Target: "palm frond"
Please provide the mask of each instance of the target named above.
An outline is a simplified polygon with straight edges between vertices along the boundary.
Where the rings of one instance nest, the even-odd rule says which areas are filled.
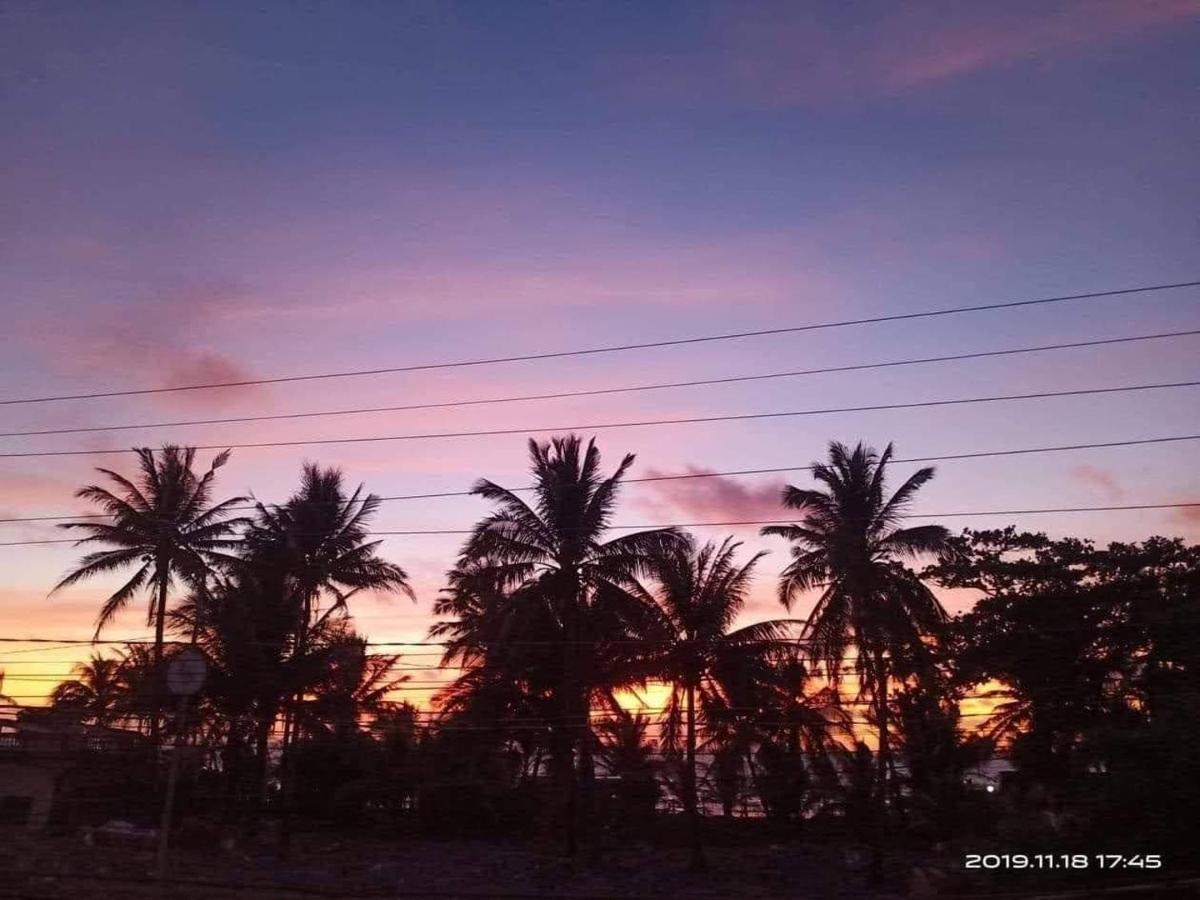
[[[94,635],[97,640],[103,629],[124,607],[148,581],[148,577],[153,563],[147,562],[135,572],[133,576],[104,602],[98,615]]]

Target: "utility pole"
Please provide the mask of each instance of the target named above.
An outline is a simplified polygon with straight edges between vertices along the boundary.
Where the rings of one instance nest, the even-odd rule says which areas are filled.
[[[160,880],[166,876],[170,831],[173,817],[180,762],[180,758],[190,699],[200,690],[206,677],[207,663],[203,652],[191,645],[172,658],[166,672],[167,688],[172,695],[179,697],[178,719],[171,757],[166,791],[159,829],[155,876]]]

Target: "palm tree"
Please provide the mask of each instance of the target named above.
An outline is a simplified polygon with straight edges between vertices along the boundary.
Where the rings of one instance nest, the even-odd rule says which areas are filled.
[[[308,648],[313,635],[346,613],[349,598],[361,591],[402,592],[415,599],[404,569],[377,556],[381,541],[369,541],[369,521],[380,506],[379,496],[365,493],[361,484],[350,494],[345,491],[343,474],[339,468],[304,464],[300,489],[283,505],[258,504],[256,520],[246,535],[247,558],[257,567],[273,573],[269,580],[288,595],[297,615],[292,627],[291,656],[299,662],[308,658]],[[283,744],[285,749],[295,738],[297,717],[304,695],[298,684],[284,719]],[[284,779],[289,796],[293,791],[293,779]],[[330,601],[321,609],[322,595]]]
[[[622,815],[634,820],[643,818],[653,811],[659,796],[659,787],[656,775],[655,747],[648,735],[651,719],[641,713],[633,713],[617,708],[611,716],[600,721],[596,727],[598,746],[597,754],[608,776],[619,779],[618,789]]]
[[[849,717],[840,702],[839,693],[826,685],[810,690],[812,675],[801,646],[785,641],[768,647],[766,654],[752,657],[734,677],[724,677],[728,705],[713,708],[708,746],[715,751],[738,748],[768,818],[798,821],[808,809],[825,799],[833,780],[837,749],[853,736]]]
[[[345,491],[342,470],[308,463],[303,466],[300,490],[281,506],[257,504],[257,519],[245,537],[250,556],[255,556],[260,565],[275,565],[283,570],[301,606],[295,637],[302,646],[308,629],[333,614],[345,610],[350,597],[362,590],[389,592],[400,591],[415,599],[403,568],[376,555],[382,541],[369,541],[369,522],[382,502],[376,494],[363,495],[364,485],[359,485],[349,496]],[[323,593],[331,598],[323,612],[318,604]]]
[[[636,658],[632,643],[654,620],[652,599],[636,580],[680,535],[669,529],[644,531],[607,539],[620,483],[635,457],[627,454],[611,476],[602,477],[600,453],[593,439],[585,445],[573,435],[542,443],[529,441],[534,481],[532,503],[488,480],[478,481],[471,492],[496,504],[496,510],[477,524],[460,555],[451,590],[477,599],[476,638],[509,647],[522,641],[502,621],[543,634],[539,664],[549,679],[548,689],[556,714],[551,729],[551,760],[564,810],[567,853],[576,851],[577,795],[580,772],[589,801],[592,777],[590,711],[596,690],[611,687],[618,667]]]
[[[135,568],[132,576],[105,601],[97,618],[96,635],[144,588],[151,594],[147,622],[155,627],[153,659],[156,671],[161,672],[168,597],[173,581],[177,578],[195,586],[202,586],[211,568],[229,560],[228,551],[236,546],[234,531],[247,520],[227,517],[231,507],[246,500],[241,496],[211,504],[216,471],[229,460],[229,450],[217,454],[204,474],[194,472],[195,448],[166,445],[157,453],[147,448],[135,449],[140,470],[132,479],[105,468],[96,469],[113,483],[113,488],[88,484],[75,495],[98,505],[110,520],[66,522],[59,527],[87,532],[77,545],[107,545],[107,549],[90,552],[54,588],[51,593],[94,576]],[[153,738],[157,739],[161,690],[156,690],[151,726]]]
[[[830,680],[838,685],[849,647],[856,647],[855,667],[861,694],[870,696],[878,738],[878,816],[874,868],[878,876],[882,866],[881,845],[888,792],[886,786],[891,765],[888,730],[888,679],[919,664],[926,655],[925,639],[939,632],[947,616],[936,597],[906,562],[943,551],[949,535],[945,528],[935,525],[899,527],[917,491],[934,477],[933,468],[922,468],[908,478],[889,498],[886,493],[886,470],[894,449],[889,445],[881,455],[859,443],[853,450],[835,441],[830,444],[828,463],[814,463],[811,474],[825,489],[811,490],[788,486],[783,493],[783,504],[805,515],[804,524],[765,527],[762,534],[785,536],[792,543],[792,560],[780,576],[779,599],[788,609],[799,595],[815,589],[821,593],[801,635],[809,643],[813,657],[823,662]]]
[[[300,705],[297,722],[297,733],[311,736],[320,735],[343,738],[358,731],[367,725],[367,719],[384,713],[394,705],[387,696],[409,680],[409,676],[398,672],[399,655],[369,654],[367,641],[344,626],[333,631],[321,647],[313,647],[309,664],[313,676],[305,693],[312,696]]]
[[[252,814],[256,808],[247,804],[256,793],[261,797],[269,776],[269,737],[286,698],[298,692],[299,666],[292,653],[298,605],[281,570],[249,554],[226,575],[216,578],[204,592],[196,591],[172,613],[172,629],[192,635],[205,654],[209,663],[204,693],[225,728],[221,764],[229,785],[227,814]]]
[[[51,703],[54,707],[69,709],[78,713],[100,726],[110,726],[124,716],[128,709],[127,686],[122,669],[124,660],[94,654],[89,661],[77,664],[72,668],[76,678],[60,683],[51,694]]]
[[[462,674],[433,698],[443,724],[468,725],[475,731],[477,749],[485,748],[498,756],[514,748],[520,758],[522,777],[536,778],[548,749],[546,742],[549,726],[556,714],[555,688],[561,679],[562,653],[558,628],[546,605],[530,603],[520,590],[506,594],[489,583],[491,575],[487,562],[462,562],[448,574],[448,585],[434,604],[434,616],[448,617],[430,627],[430,638],[444,641],[443,666],[458,666]]]
[[[688,537],[666,548],[654,561],[657,601],[664,620],[664,647],[659,674],[672,684],[661,738],[666,754],[678,758],[682,726],[684,753],[681,784],[684,807],[690,823],[692,843],[691,868],[704,867],[696,773],[697,711],[729,706],[722,678],[738,671],[749,657],[762,654],[785,633],[786,622],[767,621],[730,631],[743,607],[754,567],[765,553],[758,553],[742,566],[734,560],[740,544],[727,537],[720,545],[708,543],[699,548]]]

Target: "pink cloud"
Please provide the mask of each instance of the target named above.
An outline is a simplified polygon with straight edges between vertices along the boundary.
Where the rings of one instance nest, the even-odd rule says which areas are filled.
[[[798,296],[841,301],[851,292],[844,278],[831,266],[824,250],[827,230],[814,228],[806,232],[758,232],[699,241],[660,237],[649,250],[644,241],[632,243],[620,234],[583,232],[580,246],[554,254],[496,262],[470,258],[470,249],[435,252],[418,261],[361,262],[301,274],[304,282],[286,286],[287,302],[257,306],[253,315],[259,319],[341,321],[352,315],[390,321],[459,321],[545,310],[604,309],[614,306],[717,309],[732,302],[768,308],[792,302]],[[531,318],[526,328],[551,327],[550,323]]]
[[[1085,2],[1048,7],[1040,16],[1017,16],[1006,12],[1002,5],[989,7],[992,14],[980,20],[955,21],[952,17],[929,30],[930,22],[914,20],[905,28],[911,41],[905,41],[906,49],[879,56],[881,81],[895,92],[1023,59],[1107,43],[1184,18],[1196,18],[1198,6],[1190,0],[1133,3],[1122,0],[1089,0]]]
[[[216,341],[218,328],[239,317],[248,298],[244,291],[225,285],[167,290],[147,300],[125,305],[118,316],[98,321],[81,319],[78,330],[64,334],[49,331],[61,328],[61,320],[34,324],[35,336],[43,340],[55,366],[83,375],[105,379],[104,386],[120,387],[112,373],[120,373],[124,383],[141,387],[173,387],[201,383],[220,383],[254,379],[254,372],[226,354],[208,346],[208,340]],[[262,393],[262,388],[250,385],[226,389],[166,394],[151,399],[169,408],[217,409]]]
[[[1200,526],[1200,508],[1195,506],[1176,509],[1174,517],[1177,521],[1188,526]],[[1188,499],[1180,502],[1192,502],[1193,497]]]
[[[1072,477],[1090,487],[1097,489],[1108,499],[1115,502],[1124,499],[1126,492],[1113,473],[1106,469],[1088,464],[1084,464],[1074,467],[1071,471]]]
[[[1197,15],[1193,0],[1133,3],[1125,0],[1088,0],[1045,6],[1032,14],[1019,14],[1003,4],[967,4],[936,8],[931,4],[895,5],[889,14],[854,30],[830,28],[812,9],[793,4],[745,7],[711,22],[713,47],[704,52],[627,59],[620,67],[626,74],[622,84],[631,99],[656,102],[719,103],[766,108],[831,103],[854,97],[892,96],[1003,65],[1077,52],[1083,48],[1103,45]]]
[[[780,478],[756,485],[750,485],[733,477],[715,476],[700,478],[690,478],[646,483],[642,485],[648,496],[639,498],[637,502],[653,514],[671,518],[704,521],[751,521],[787,518],[780,499],[784,483]],[[689,464],[682,473],[668,473],[653,469],[646,470],[648,477],[676,474],[694,475],[707,474],[713,470]]]
[[[171,387],[205,383],[226,383],[249,380],[255,377],[253,372],[228,357],[214,351],[205,349],[177,352],[174,359],[167,363],[163,376],[164,386]],[[238,390],[244,390],[249,386],[241,386]]]
[[[0,475],[0,517],[13,517],[29,515],[31,508],[36,515],[45,509],[60,510],[68,503],[79,485],[66,478],[36,473],[9,472]]]

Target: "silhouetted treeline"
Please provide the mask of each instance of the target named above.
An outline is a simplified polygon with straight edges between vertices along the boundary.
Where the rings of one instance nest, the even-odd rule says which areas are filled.
[[[152,805],[164,756],[186,753],[183,816],[249,837],[311,826],[554,840],[569,852],[635,836],[686,841],[695,867],[704,866],[704,844],[737,833],[801,834],[863,845],[879,875],[892,848],[961,842],[1041,852],[1078,847],[1162,852],[1194,842],[1200,787],[1200,548],[1164,538],[1106,546],[1009,529],[951,534],[938,525],[905,526],[905,513],[934,470],[922,469],[888,491],[890,452],[835,444],[813,469],[814,487],[788,487],[780,500],[796,524],[763,530],[785,540],[790,556],[779,577],[780,618],[745,624],[747,590],[763,563],[731,539],[704,543],[674,527],[636,532],[611,527],[631,455],[606,474],[596,445],[568,437],[530,445],[533,491],[520,494],[483,480],[472,490],[493,505],[466,540],[435,605],[430,638],[445,673],[431,705],[395,700],[435,680],[437,664],[420,656],[378,652],[355,628],[351,609],[360,593],[409,593],[405,570],[383,559],[368,529],[379,498],[346,488],[340,471],[306,465],[296,495],[280,506],[212,501],[215,473],[227,454],[197,476],[191,450],[140,451],[138,473],[80,491],[111,517],[70,526],[87,529],[92,551],[62,583],[121,570],[129,580],[102,605],[99,627],[136,596],[146,597],[158,640],[83,664],[53,694],[54,714],[90,726],[139,732],[142,748],[106,757],[112,782],[63,792],[59,822],[95,821]],[[184,719],[163,690],[162,670],[178,647],[200,646],[210,663],[206,683]],[[969,613],[949,618],[934,592],[941,588],[973,589],[979,598]],[[631,713],[630,691],[655,699]],[[812,610],[800,621],[785,611],[802,603]]]

